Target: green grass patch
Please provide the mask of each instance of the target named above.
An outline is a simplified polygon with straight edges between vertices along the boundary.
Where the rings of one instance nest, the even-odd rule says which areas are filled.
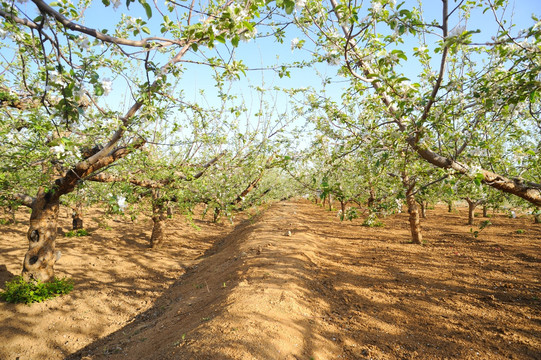
[[[87,236],[91,235],[89,233],[86,229],[80,229],[76,230],[73,230],[69,231],[64,235],[67,237],[78,237]]]
[[[35,282],[26,282],[21,276],[17,276],[10,281],[5,282],[5,290],[0,292],[0,299],[10,303],[19,303],[30,304],[36,302],[41,302],[60,295],[67,294],[73,290],[73,282],[71,279],[65,278],[60,279],[56,278],[51,282],[44,283],[39,281]]]

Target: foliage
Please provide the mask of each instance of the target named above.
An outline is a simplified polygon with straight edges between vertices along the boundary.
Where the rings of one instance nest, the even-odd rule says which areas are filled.
[[[75,230],[71,230],[69,231],[64,235],[67,237],[78,237],[87,236],[91,235],[89,233],[86,229],[79,229]]]
[[[384,223],[380,221],[375,213],[370,213],[367,217],[362,224],[363,226],[372,227],[384,227],[385,225]]]
[[[5,290],[0,292],[0,298],[6,302],[30,304],[36,302],[41,302],[60,295],[67,294],[73,290],[73,280],[66,278],[59,279],[54,277],[53,281],[44,283],[38,281],[36,282],[26,282],[20,275],[10,281],[5,283]]]
[[[473,230],[473,228],[470,228],[470,232],[472,233],[475,238],[477,238],[482,231],[493,224],[488,220],[484,220],[486,221],[482,221],[480,225],[478,230]]]

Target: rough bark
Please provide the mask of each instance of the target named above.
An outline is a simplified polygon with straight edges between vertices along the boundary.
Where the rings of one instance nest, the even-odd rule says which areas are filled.
[[[541,185],[536,183],[524,181],[517,178],[507,178],[501,175],[482,169],[478,171],[483,175],[482,183],[504,192],[518,196],[535,205],[541,206]],[[446,169],[452,169],[462,174],[468,174],[470,170],[469,166],[442,156],[432,151],[416,142],[412,139],[407,139],[410,144],[423,159],[438,167]]]
[[[474,223],[474,212],[475,208],[483,202],[482,200],[478,200],[476,201],[469,198],[465,198],[468,204],[468,225],[473,225]]]
[[[79,204],[77,206],[73,208],[72,217],[72,229],[74,230],[83,229],[83,225],[82,208]]]
[[[57,233],[57,226],[59,210],[59,201],[51,198],[50,194],[46,193],[43,189],[40,189],[37,197],[32,206],[32,213],[30,219],[30,225],[27,233],[27,237],[29,242],[29,248],[24,257],[22,275],[26,281],[38,280],[44,282],[53,280],[54,276],[54,265],[57,260],[57,254],[55,250],[55,241]]]
[[[406,195],[406,200],[408,207],[410,230],[412,237],[412,242],[415,244],[422,244],[422,232],[420,222],[419,209],[416,201],[413,196]]]
[[[421,216],[424,220],[426,217],[426,209],[428,205],[428,202],[424,201],[420,201],[419,203],[421,207]]]
[[[420,223],[419,209],[418,204],[416,200],[414,194],[415,180],[411,179],[406,175],[403,175],[403,183],[406,189],[406,202],[408,210],[409,216],[410,230],[412,238],[412,242],[415,244],[422,244],[422,231]]]
[[[165,237],[165,223],[167,218],[165,205],[163,199],[160,198],[160,191],[153,191],[152,195],[152,199],[153,215],[152,213],[153,227],[152,232],[150,240],[150,248],[157,248],[162,244]]]

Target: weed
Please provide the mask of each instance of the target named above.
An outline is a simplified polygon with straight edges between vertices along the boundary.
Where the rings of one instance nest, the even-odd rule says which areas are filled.
[[[473,228],[470,228],[470,231],[474,236],[476,238],[478,237],[481,231],[482,231],[489,226],[493,224],[488,220],[481,222],[479,229],[474,231]]]
[[[5,290],[0,292],[0,298],[6,302],[15,303],[21,303],[30,304],[36,302],[40,302],[64,294],[66,294],[73,290],[73,282],[71,279],[65,278],[60,279],[56,278],[51,282],[43,283],[39,281],[33,282],[26,282],[20,275],[10,281],[5,283]]]
[[[518,234],[522,234],[525,233],[525,230],[521,229],[520,229],[516,230],[517,235]]]
[[[80,229],[76,230],[73,230],[69,231],[64,235],[67,237],[78,237],[87,236],[91,235],[89,233],[86,229]]]

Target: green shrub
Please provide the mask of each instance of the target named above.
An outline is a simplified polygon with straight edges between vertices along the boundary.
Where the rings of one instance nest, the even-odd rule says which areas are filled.
[[[77,237],[88,236],[89,234],[87,230],[85,229],[80,229],[76,230],[73,230],[69,231],[64,235],[67,237]]]
[[[64,294],[66,294],[73,290],[73,283],[71,279],[65,278],[60,279],[56,278],[51,282],[43,283],[39,281],[35,282],[27,282],[20,276],[18,276],[13,279],[5,283],[5,290],[0,292],[0,299],[12,303],[19,303],[30,304],[34,302],[40,302]]]

